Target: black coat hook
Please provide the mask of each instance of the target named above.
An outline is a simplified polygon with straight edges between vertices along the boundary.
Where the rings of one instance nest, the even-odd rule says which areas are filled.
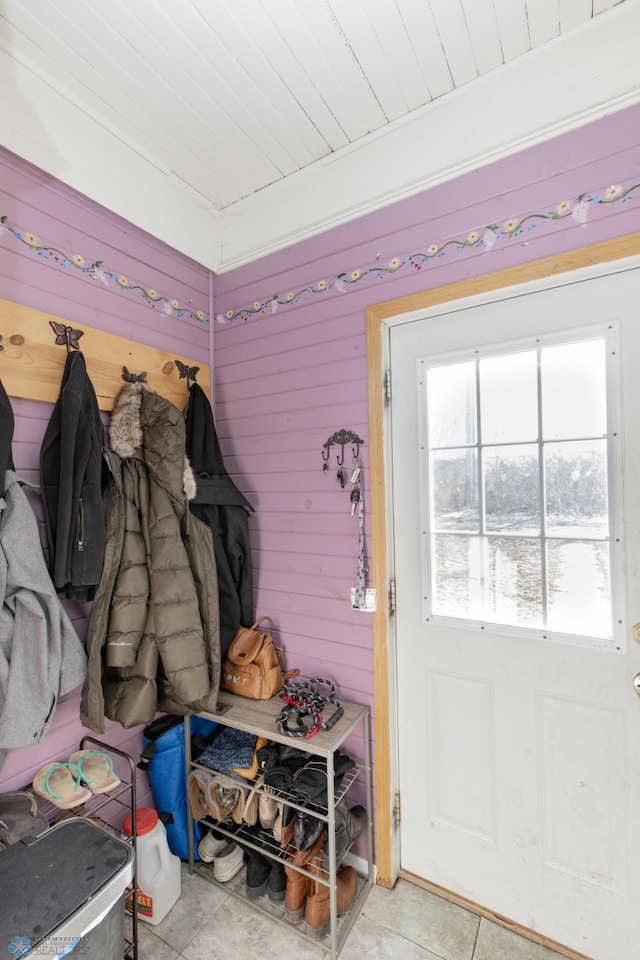
[[[75,329],[70,326],[53,321],[48,322],[56,334],[55,343],[58,345],[66,345],[67,353],[72,349],[80,350],[78,339],[84,335],[83,330]]]
[[[187,388],[190,389],[191,383],[196,383],[196,376],[199,370],[198,366],[189,367],[181,361],[176,359],[174,362],[178,369],[180,374],[180,379],[186,378],[187,382]]]
[[[142,383],[146,383],[147,372],[143,372],[139,374],[132,373],[127,370],[126,366],[123,366],[122,379],[129,383],[133,383],[137,382]]]

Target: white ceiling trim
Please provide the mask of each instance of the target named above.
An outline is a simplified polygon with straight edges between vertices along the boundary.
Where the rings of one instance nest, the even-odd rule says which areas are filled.
[[[53,84],[36,63],[24,57],[18,60],[3,48],[0,40],[0,144],[100,204],[213,270],[219,258],[221,228],[220,213],[187,185],[151,157],[144,147],[122,138],[121,134],[97,115],[93,115],[75,92]]]
[[[640,34],[640,0],[626,0],[599,18],[437,99],[380,130],[325,157],[218,211],[199,191],[179,178],[146,147],[105,120],[81,92],[54,81],[41,63],[0,35],[0,144],[216,272],[222,273],[371,211],[571,129],[640,100],[640,72],[637,65],[637,38]]]
[[[220,273],[458,176],[640,101],[640,74],[636,38],[640,36],[640,5],[628,2],[568,37],[560,38],[432,102],[404,118],[231,205],[223,211],[223,247],[217,269]]]

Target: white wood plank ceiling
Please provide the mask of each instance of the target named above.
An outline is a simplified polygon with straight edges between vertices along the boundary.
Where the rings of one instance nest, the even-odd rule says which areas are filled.
[[[429,169],[421,179],[400,166],[400,183],[374,163],[370,170],[363,149],[404,128],[490,77],[504,97],[519,64],[530,71],[532,57],[541,51],[584,64],[586,36],[597,51],[597,32],[615,59],[619,40],[627,57],[620,8],[638,8],[637,0],[111,0],[107,3],[71,0],[0,0],[0,78],[4,92],[0,114],[0,142],[94,197],[151,231],[173,216],[173,241],[163,224],[161,236],[215,269],[223,270],[429,183]],[[469,112],[466,122],[467,157],[457,142],[457,166],[475,158],[473,144],[480,118]],[[347,159],[356,150],[366,183],[352,193],[355,174],[347,161],[344,184],[333,161]],[[304,196],[323,182],[331,197],[325,218]],[[611,95],[605,90],[602,99],[629,100],[630,83],[619,78]],[[551,117],[554,125],[590,108],[578,100],[564,117]],[[288,209],[283,232],[272,225],[291,200],[297,216]],[[206,229],[187,220],[197,210]],[[542,126],[534,111],[534,128]]]

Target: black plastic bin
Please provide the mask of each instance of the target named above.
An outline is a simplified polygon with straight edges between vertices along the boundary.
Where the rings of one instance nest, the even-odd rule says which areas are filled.
[[[0,853],[0,950],[15,958],[45,956],[49,958],[71,955],[81,960],[122,960],[124,949],[124,895],[133,875],[133,848],[92,821],[72,818],[61,822],[33,841],[16,843]]]

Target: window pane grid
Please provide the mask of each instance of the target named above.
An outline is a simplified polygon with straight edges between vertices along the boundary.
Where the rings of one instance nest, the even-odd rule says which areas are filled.
[[[599,337],[583,341],[569,342],[481,358],[450,365],[427,365],[427,447],[429,460],[430,576],[430,613],[434,615],[577,633],[607,639],[612,637],[607,460],[605,338]],[[606,405],[604,410],[577,397],[563,407],[563,370],[566,363],[572,389],[595,395]],[[446,399],[457,390],[454,407],[446,409]],[[455,382],[447,383],[447,370],[455,370]],[[430,432],[432,422],[438,425],[437,437]],[[586,409],[584,422],[580,419],[581,405]],[[518,417],[522,416],[523,430],[520,434]]]

